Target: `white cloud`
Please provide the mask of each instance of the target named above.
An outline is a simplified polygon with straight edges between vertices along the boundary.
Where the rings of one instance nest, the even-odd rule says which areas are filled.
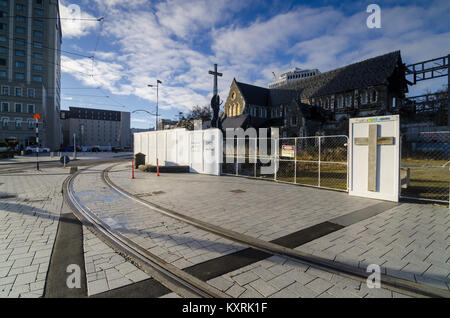
[[[95,19],[97,18],[84,11],[77,5],[69,3],[65,1],[60,1],[60,5],[59,5],[61,21],[62,28],[63,38],[79,38],[88,34],[93,30],[94,30],[99,26],[97,21],[84,20],[87,19]]]
[[[238,80],[264,86],[273,80],[272,72],[278,72],[295,66],[305,68],[317,68],[324,71],[398,49],[402,50],[404,61],[411,62],[446,54],[450,51],[449,32],[438,23],[444,23],[440,15],[449,6],[442,2],[426,7],[407,5],[403,7],[382,8],[382,30],[369,30],[365,23],[367,16],[365,10],[349,16],[340,9],[328,6],[319,8],[295,7],[289,11],[274,14],[267,18],[247,21],[236,13],[240,6],[246,5],[234,1],[174,0],[159,3],[154,6],[145,1],[136,0],[125,3],[128,8],[140,6],[139,10],[130,10],[123,14],[125,2],[116,0],[94,0],[98,5],[107,9],[108,18],[104,22],[103,36],[107,38],[114,51],[108,51],[103,48],[96,52],[96,61],[93,69],[91,60],[63,57],[63,71],[69,73],[86,85],[105,88],[118,95],[132,95],[149,101],[152,106],[156,104],[156,89],[148,88],[147,84],[155,84],[157,79],[162,81],[159,92],[159,105],[162,110],[174,109],[187,110],[196,105],[206,105],[210,101],[212,89],[212,76],[208,74],[214,63],[219,64],[219,71],[225,74],[219,81],[219,89],[222,99],[226,99],[231,81],[235,76]],[[438,24],[430,26],[433,19]],[[436,32],[436,28],[444,30]]]

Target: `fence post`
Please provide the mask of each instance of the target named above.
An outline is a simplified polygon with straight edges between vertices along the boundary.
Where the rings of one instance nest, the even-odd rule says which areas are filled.
[[[321,185],[321,179],[320,175],[321,171],[321,138],[319,135],[318,139],[319,143],[319,147],[318,152],[319,150],[318,165],[318,187],[322,186]]]
[[[254,176],[256,179],[257,175],[257,162],[258,161],[257,157],[258,159],[257,154],[257,149],[258,139],[255,139],[255,155],[254,170]]]
[[[293,139],[295,140],[295,149],[294,156],[295,154],[294,161],[294,184],[298,183],[296,182],[297,174],[297,140],[298,138]]]
[[[278,154],[279,148],[278,150],[279,144],[279,139],[275,138],[274,141],[275,139],[274,145],[275,143],[275,163],[274,180],[277,181],[277,174],[279,161],[278,160]]]

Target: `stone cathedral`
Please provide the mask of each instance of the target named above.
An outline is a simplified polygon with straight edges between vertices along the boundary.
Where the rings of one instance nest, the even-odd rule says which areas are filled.
[[[398,101],[403,99],[408,90],[407,82],[405,76],[405,65],[403,64],[400,51],[399,50],[309,77],[300,79],[275,88],[265,88],[239,82],[234,79],[231,85],[222,116],[222,128],[279,127],[281,137],[310,136],[323,133],[330,134],[348,133],[348,118],[353,117],[375,116],[399,113]]]

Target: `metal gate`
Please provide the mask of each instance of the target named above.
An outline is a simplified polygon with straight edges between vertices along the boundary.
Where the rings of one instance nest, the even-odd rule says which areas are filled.
[[[231,149],[227,149],[225,139],[224,146],[224,159],[222,169],[222,174],[267,179],[281,182],[344,191],[348,191],[348,162],[347,153],[348,137],[344,135],[337,136],[325,136],[269,139],[263,138],[252,139],[248,138],[235,138],[231,143],[235,146]],[[261,143],[265,143],[266,147],[261,147]]]
[[[442,131],[438,132],[423,132],[416,135],[410,135],[402,141],[402,158],[401,163],[402,183],[401,196],[402,198],[445,203],[449,204],[450,178],[450,131]]]

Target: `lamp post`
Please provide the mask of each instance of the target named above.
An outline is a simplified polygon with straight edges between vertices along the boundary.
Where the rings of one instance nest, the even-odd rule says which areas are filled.
[[[158,130],[158,111],[159,95],[159,84],[163,84],[162,83],[160,80],[157,80],[157,85],[156,83],[157,91],[157,96],[156,113],[156,120],[155,131]],[[148,87],[154,87],[154,85],[150,85],[149,83]]]

